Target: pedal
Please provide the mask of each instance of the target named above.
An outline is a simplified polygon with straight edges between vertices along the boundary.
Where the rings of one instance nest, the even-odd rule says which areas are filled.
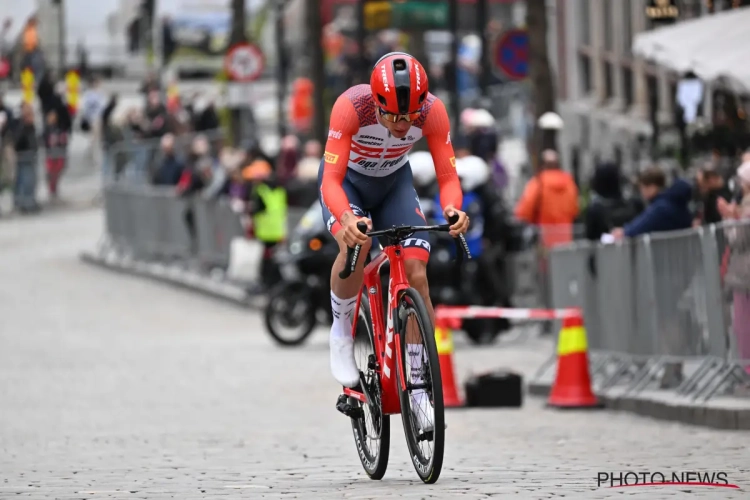
[[[336,409],[341,413],[350,418],[355,419],[360,419],[364,417],[364,413],[362,408],[351,404],[347,396],[342,394],[338,397],[336,405]]]

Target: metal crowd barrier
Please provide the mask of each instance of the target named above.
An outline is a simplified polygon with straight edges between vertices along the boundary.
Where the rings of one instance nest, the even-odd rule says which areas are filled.
[[[217,267],[226,269],[229,265],[232,239],[247,235],[241,215],[233,211],[228,199],[209,200],[199,196],[189,197],[177,196],[173,187],[140,186],[123,183],[115,183],[104,187],[105,222],[108,247],[119,255],[144,260],[160,260],[179,259],[196,263],[210,268]],[[305,210],[289,209],[287,221],[290,232],[300,220]]]
[[[592,358],[592,377],[600,390],[619,388],[626,394],[638,393],[655,385],[663,389],[675,389],[678,394],[705,401],[721,390],[729,390],[734,384],[748,381],[750,359],[741,359],[736,350],[733,318],[729,311],[733,301],[722,276],[728,262],[740,262],[750,272],[750,221],[720,224],[688,230],[650,234],[639,238],[606,245],[584,241],[554,248],[549,254],[552,303],[554,308],[577,307],[583,308]],[[728,242],[745,241],[744,247]],[[748,283],[748,304],[750,308],[750,283]]]

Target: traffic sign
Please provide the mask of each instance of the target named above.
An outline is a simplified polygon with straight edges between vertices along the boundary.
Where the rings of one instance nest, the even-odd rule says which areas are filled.
[[[231,47],[225,56],[224,65],[227,75],[231,81],[244,82],[250,82],[258,79],[263,72],[265,60],[261,50],[256,46],[250,43],[240,43]]]
[[[507,78],[511,80],[524,80],[528,75],[529,45],[528,33],[522,29],[513,29],[505,32],[498,38],[495,44],[493,58],[494,66]]]

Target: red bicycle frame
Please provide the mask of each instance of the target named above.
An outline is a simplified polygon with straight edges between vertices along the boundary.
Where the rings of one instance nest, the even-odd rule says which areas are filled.
[[[381,381],[381,401],[383,414],[397,414],[401,412],[399,396],[395,383],[397,375],[402,389],[406,391],[406,382],[401,370],[397,370],[395,362],[402,366],[402,353],[400,347],[400,326],[393,314],[397,311],[399,294],[409,287],[404,265],[402,245],[387,245],[381,253],[364,268],[364,286],[367,291],[373,328],[374,350],[378,368],[376,372]],[[387,319],[384,325],[380,270],[385,261],[390,261],[390,269]],[[344,394],[366,403],[366,394],[344,387]],[[359,293],[353,317],[352,335],[355,336],[362,294]]]

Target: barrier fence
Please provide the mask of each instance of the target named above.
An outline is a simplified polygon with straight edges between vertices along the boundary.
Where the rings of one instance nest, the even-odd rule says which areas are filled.
[[[745,366],[750,366],[750,354],[745,346],[750,340],[738,313],[750,318],[750,311],[739,311],[735,302],[750,293],[750,279],[744,286],[730,286],[738,271],[750,272],[750,222],[729,222],[689,230],[650,234],[639,238],[606,245],[584,241],[554,248],[549,254],[549,272],[553,308],[582,308],[587,329],[589,345],[592,351],[592,375],[601,390],[622,386],[626,393],[639,392],[656,383],[663,389],[676,389],[678,393],[706,400],[722,389],[748,380]]]
[[[226,269],[229,265],[232,239],[245,237],[247,233],[242,214],[235,212],[227,198],[207,199],[200,196],[186,197],[178,196],[172,187],[141,186],[119,183],[106,186],[104,190],[104,198],[106,237],[105,249],[114,251],[118,256],[142,260],[172,260],[177,259],[194,262],[204,267],[217,267]],[[290,210],[287,224],[294,226],[301,216],[298,210]]]

